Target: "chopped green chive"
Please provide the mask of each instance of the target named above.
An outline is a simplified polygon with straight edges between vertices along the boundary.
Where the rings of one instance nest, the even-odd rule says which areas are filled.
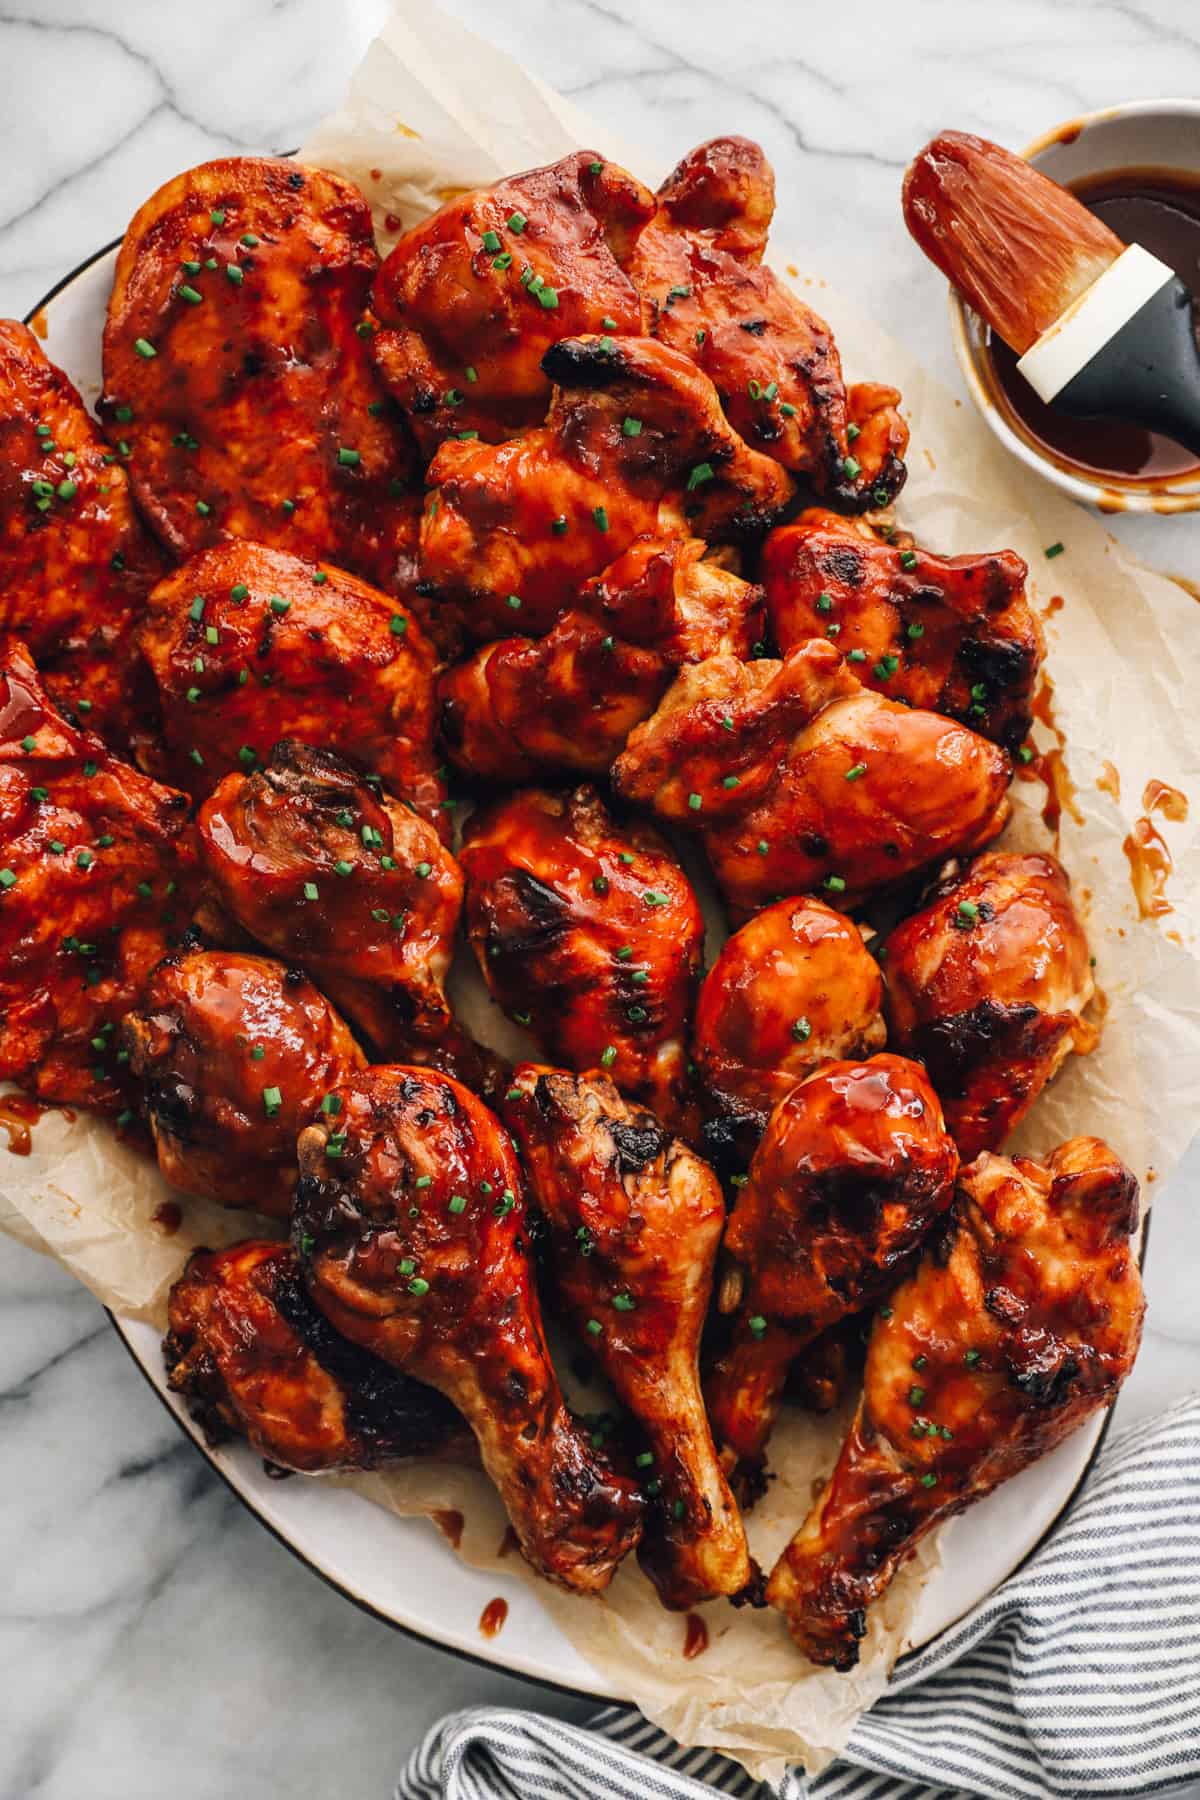
[[[812,1036],[812,1028],[809,1020],[805,1017],[801,1016],[794,1021],[791,1028],[791,1036],[798,1042],[806,1042]]]
[[[866,658],[866,654],[864,650],[860,649],[854,649],[847,653],[847,662],[860,663],[865,662]]]
[[[215,227],[219,227],[224,225],[226,218],[226,213],[225,209],[215,209],[210,212],[210,222]]]
[[[1034,752],[1030,746],[1026,745],[1021,745],[1018,749],[1016,754],[1019,761],[1023,764],[1028,764],[1033,760]]]
[[[608,878],[602,874],[594,877],[592,881],[592,886],[593,890],[597,895],[604,896],[608,894],[610,890],[610,883]]]
[[[499,251],[501,247],[501,240],[499,236],[494,230],[488,229],[482,235],[481,242],[484,249],[490,253]]]
[[[596,527],[602,532],[607,532],[609,528],[609,519],[605,506],[599,506],[593,509],[592,516]]]
[[[519,211],[515,210],[507,219],[508,228],[518,235],[524,231],[528,223],[527,217]]]
[[[917,564],[918,559],[916,554],[912,549],[907,549],[900,553],[899,559],[901,567],[906,570],[912,570]]]
[[[310,902],[318,900],[319,896],[319,890],[316,884],[310,881],[303,884],[303,894],[305,899]]]
[[[467,1202],[466,1196],[459,1194],[453,1195],[448,1203],[448,1211],[453,1214],[460,1215],[466,1210]]]
[[[422,1277],[415,1277],[409,1283],[409,1291],[414,1297],[421,1298],[429,1292],[429,1282]]]
[[[754,1337],[759,1338],[765,1335],[767,1328],[767,1321],[763,1315],[753,1315],[747,1320],[748,1328]]]
[[[612,1303],[614,1309],[623,1313],[635,1310],[636,1303],[633,1297],[626,1291],[613,1296]]]
[[[1045,556],[1047,560],[1053,559],[1064,552],[1065,546],[1060,540],[1045,549]]]
[[[640,437],[643,427],[642,420],[627,416],[622,423],[622,432],[625,437]]]
[[[844,878],[835,874],[826,877],[823,885],[827,891],[839,893],[844,892],[846,887],[846,882]]]
[[[586,1323],[585,1329],[590,1336],[599,1336],[602,1332],[603,1328],[600,1322],[594,1318],[590,1318]]]
[[[181,299],[192,305],[201,304],[203,297],[201,293],[189,285],[184,284],[179,287],[178,292]]]
[[[334,872],[341,877],[347,877],[351,875],[354,867],[353,863],[344,859],[339,859],[333,863]]]
[[[511,252],[505,251],[497,255],[493,258],[492,267],[501,270],[507,270],[512,264],[513,260],[513,256]]]
[[[689,475],[687,483],[687,491],[692,492],[715,477],[715,473],[712,464],[706,461],[694,466]]]
[[[915,1384],[908,1390],[908,1399],[910,1404],[914,1406],[920,1406],[924,1401],[926,1393],[925,1387]]]
[[[509,594],[506,598],[505,604],[510,609],[515,611],[520,609],[522,605],[521,597],[514,594]]]
[[[432,866],[427,860],[416,863],[414,871],[418,878],[425,879],[432,873]]]
[[[280,1089],[275,1085],[262,1089],[262,1097],[267,1118],[275,1117],[281,1109],[282,1097]]]
[[[278,616],[286,615],[290,608],[291,602],[279,595],[271,595],[268,602],[271,612]]]
[[[867,765],[862,762],[858,762],[845,771],[845,779],[849,781],[854,781],[860,778],[867,772]]]
[[[927,1472],[921,1478],[921,1484],[924,1488],[929,1489],[933,1488],[936,1484],[937,1478],[933,1472]]]
[[[10,889],[16,884],[17,878],[15,872],[9,868],[0,869],[0,887],[6,890]]]
[[[729,775],[722,779],[722,787],[727,790],[731,790],[740,786],[740,778],[734,775]]]
[[[601,1054],[600,1061],[602,1066],[607,1069],[612,1067],[615,1062],[617,1054],[616,1048],[612,1045],[608,1045]]]
[[[349,467],[358,467],[361,461],[361,456],[358,450],[342,446],[337,453],[337,461],[340,466]]]
[[[201,499],[196,501],[195,506],[195,510],[197,514],[203,517],[207,517],[211,515],[212,508],[210,504]]]
[[[690,809],[696,811],[702,810],[703,802],[702,797],[699,793],[693,792],[688,795],[688,804]]]
[[[135,339],[134,349],[137,354],[147,360],[154,358],[158,354],[153,344],[143,337]]]

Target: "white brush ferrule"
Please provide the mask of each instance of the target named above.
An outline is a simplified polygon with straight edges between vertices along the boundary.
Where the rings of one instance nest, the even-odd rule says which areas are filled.
[[[1174,278],[1174,271],[1137,244],[1129,245],[1097,279],[1063,313],[1016,363],[1018,370],[1044,402],[1050,403],[1151,298]]]

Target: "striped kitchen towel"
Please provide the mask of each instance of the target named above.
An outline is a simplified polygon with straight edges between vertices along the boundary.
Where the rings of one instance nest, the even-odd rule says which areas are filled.
[[[790,1773],[779,1790],[780,1800],[949,1800],[968,1793],[1003,1800],[1120,1800],[1161,1793],[1200,1775],[1200,1399],[1199,1395],[1111,1440],[1091,1477],[1052,1535],[1007,1583],[934,1644],[899,1663],[886,1695],[859,1721],[841,1758],[816,1778]],[[518,1710],[481,1707],[452,1714],[428,1734],[397,1785],[398,1800],[697,1800],[714,1791],[748,1800],[770,1800],[770,1790],[712,1751],[682,1749],[631,1709],[609,1707],[581,1728]]]

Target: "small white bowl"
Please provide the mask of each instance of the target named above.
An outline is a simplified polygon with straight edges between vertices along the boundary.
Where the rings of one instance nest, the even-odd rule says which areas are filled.
[[[1056,126],[1026,147],[1022,154],[1048,176],[1064,185],[1102,173],[1139,168],[1171,169],[1200,176],[1200,102],[1181,98],[1133,102],[1088,113]],[[1176,513],[1200,510],[1200,476],[1191,473],[1157,482],[1125,481],[1116,476],[1091,476],[1059,465],[1016,426],[998,402],[987,344],[987,329],[953,287],[949,294],[950,329],[954,348],[974,404],[994,435],[1013,455],[1068,495],[1106,513],[1125,512]]]

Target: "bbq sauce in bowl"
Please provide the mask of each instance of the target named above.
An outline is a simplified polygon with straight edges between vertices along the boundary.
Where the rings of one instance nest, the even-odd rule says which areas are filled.
[[[1103,418],[1069,418],[1043,403],[1016,369],[1016,356],[1000,339],[989,333],[988,352],[997,402],[1013,427],[1035,443],[1044,454],[1061,466],[1095,475],[1155,483],[1200,473],[1200,460],[1172,440],[1123,421]],[[1175,270],[1193,293],[1200,297],[1200,178],[1169,168],[1135,168],[1102,173],[1071,183],[1071,191],[1126,243],[1137,242]]]

